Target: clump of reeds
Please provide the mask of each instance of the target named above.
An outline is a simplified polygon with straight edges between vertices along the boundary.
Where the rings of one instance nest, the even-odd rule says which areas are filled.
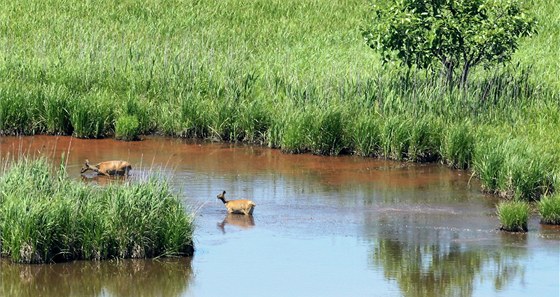
[[[528,232],[528,220],[530,209],[530,207],[528,203],[524,201],[518,201],[512,200],[510,201],[504,201],[500,202],[497,206],[497,214],[499,218],[501,225],[500,229],[505,231],[516,232]]]
[[[406,159],[409,150],[411,137],[412,124],[409,118],[404,115],[393,115],[384,117],[383,127],[381,131],[381,155],[387,158],[398,160]]]
[[[115,124],[115,138],[121,140],[129,141],[138,140],[140,131],[140,125],[137,117],[133,115],[121,115],[117,120]]]
[[[346,147],[343,117],[341,111],[334,109],[324,111],[318,114],[317,119],[313,121],[311,143],[312,150],[315,154],[326,155],[337,155]]]
[[[458,123],[452,123],[447,126],[444,131],[444,136],[442,142],[442,147],[441,152],[444,162],[450,166],[461,169],[468,169],[471,165],[474,152],[476,138],[475,138],[472,125],[468,122],[460,122]]]
[[[381,140],[381,122],[372,114],[368,113],[364,113],[359,115],[351,122],[353,125],[350,130],[351,132],[351,138],[354,148],[356,154],[362,156],[379,156]]]
[[[439,119],[431,116],[424,116],[417,119],[411,127],[410,136],[410,143],[408,153],[408,159],[412,161],[421,162],[427,162],[439,160],[441,156],[439,149],[441,147],[442,135],[440,131],[444,128]]]
[[[311,150],[311,140],[312,138],[310,134],[312,130],[314,120],[315,120],[312,114],[294,110],[286,116],[282,125],[283,128],[281,136],[280,145],[283,151],[293,153],[303,153]]]
[[[87,96],[73,100],[70,109],[70,119],[73,129],[73,135],[80,138],[101,138],[112,132],[112,128],[111,123],[114,116],[115,107],[109,95],[103,92],[99,92],[96,94],[88,94]]]
[[[545,224],[556,224],[556,225],[560,224],[560,195],[558,194],[548,196],[543,196],[537,204],[538,210],[541,217],[541,222]]]
[[[510,198],[515,197],[519,199],[530,201],[537,200],[544,194],[554,190],[553,179],[555,161],[551,154],[540,150],[543,148],[535,148],[525,141],[506,139],[504,140],[499,137],[489,137],[482,134],[479,135],[481,144],[477,147],[474,158],[473,165],[473,169],[480,179],[484,190],[505,197]]]
[[[490,142],[483,142],[476,147],[473,163],[473,169],[481,181],[483,190],[487,192],[499,194],[502,196],[508,196],[508,191],[507,186],[508,182],[507,173],[505,168],[506,156],[502,143]]]
[[[43,159],[33,160],[22,158],[8,165],[0,177],[0,236],[1,254],[21,263],[44,263],[79,259],[140,258],[176,255],[190,255],[193,251],[193,216],[187,212],[176,195],[171,190],[167,182],[159,178],[152,177],[144,181],[127,181],[123,183],[113,183],[104,187],[86,184],[66,177],[63,164],[58,171],[51,170],[52,165]]]

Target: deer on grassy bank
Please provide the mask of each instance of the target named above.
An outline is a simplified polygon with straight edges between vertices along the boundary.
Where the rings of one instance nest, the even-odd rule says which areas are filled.
[[[84,166],[81,170],[82,175],[85,171],[91,170],[95,172],[99,175],[112,176],[117,175],[121,175],[128,176],[129,172],[133,167],[128,162],[120,160],[112,161],[107,161],[99,163],[94,166],[90,165],[88,160],[86,158]]]
[[[217,198],[223,202],[227,209],[227,212],[237,214],[252,215],[254,208],[256,204],[250,200],[243,199],[237,200],[231,200],[229,201],[225,199],[225,197],[226,191],[221,192],[223,193],[217,195]]]

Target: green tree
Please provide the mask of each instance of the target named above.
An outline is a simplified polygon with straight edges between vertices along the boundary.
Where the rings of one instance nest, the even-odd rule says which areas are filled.
[[[517,48],[519,37],[529,36],[535,32],[536,19],[524,11],[518,1],[514,0],[378,0],[373,6],[373,20],[363,33],[367,45],[380,52],[383,62],[394,60],[400,61],[410,68],[415,66],[423,70],[439,63],[448,83],[453,83],[455,73],[460,72],[460,84],[465,87],[470,70],[480,64],[490,65],[509,61]]]

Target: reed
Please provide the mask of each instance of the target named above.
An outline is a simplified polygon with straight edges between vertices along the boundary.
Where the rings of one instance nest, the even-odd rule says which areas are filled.
[[[65,176],[63,165],[58,172],[51,170],[52,165],[43,159],[33,160],[22,157],[8,166],[0,177],[0,186],[3,190],[0,194],[0,238],[1,254],[21,263],[45,263],[80,259],[95,260],[115,258],[141,258],[193,254],[193,216],[187,213],[177,196],[172,192],[167,182],[159,178],[152,177],[144,181],[127,181],[120,183],[115,182],[105,187],[95,186],[72,180]]]
[[[499,195],[505,197],[513,195],[511,189],[508,189],[508,182],[509,180],[507,172],[505,168],[505,164],[507,156],[502,143],[485,142],[478,145],[476,148],[473,160],[473,169],[474,171],[481,181],[483,190],[487,192]]]
[[[138,140],[140,131],[140,125],[137,117],[133,115],[123,115],[118,118],[115,124],[115,138],[121,140],[129,141]]]
[[[311,145],[313,153],[323,155],[337,155],[344,149],[348,147],[346,142],[345,129],[346,124],[344,122],[342,112],[336,109],[328,110],[318,113],[317,120],[313,121],[312,130],[310,133],[312,139],[311,141]]]
[[[385,117],[382,130],[381,153],[384,157],[397,160],[402,160],[406,159],[406,153],[408,153],[410,143],[412,123],[405,115],[390,115]]]
[[[42,103],[42,107],[39,103],[38,108],[45,111],[42,117],[42,123],[43,128],[47,134],[57,134],[68,135],[72,133],[72,127],[70,119],[69,108],[70,96],[65,87],[53,85],[51,87],[43,90],[39,90],[40,93],[37,96],[37,100]]]
[[[115,108],[111,102],[113,101],[109,94],[103,92],[98,94],[90,94],[86,97],[79,98],[72,101],[70,108],[71,112],[70,120],[73,128],[73,135],[79,138],[101,138],[112,133],[113,129],[111,125]]]
[[[528,203],[524,201],[517,201],[514,200],[510,201],[504,201],[500,202],[497,206],[497,214],[499,218],[501,225],[500,229],[505,231],[516,232],[527,232],[528,228],[527,226],[530,209],[530,207]]]
[[[554,194],[556,195],[543,196],[537,204],[538,210],[541,217],[541,223],[547,224],[551,224],[560,225],[560,194]]]
[[[6,89],[0,89],[0,132],[3,134],[32,134],[34,131],[34,124],[35,122],[30,114],[34,109],[28,97],[28,94],[24,94],[21,90],[15,90],[11,88]]]
[[[352,142],[352,146],[353,146],[356,154],[362,156],[378,156],[380,152],[381,134],[380,121],[374,115],[366,113],[362,113],[353,121],[354,125],[350,130]]]
[[[489,192],[498,194],[504,197],[514,197],[528,201],[537,200],[544,194],[554,191],[554,183],[553,178],[555,173],[557,161],[554,161],[553,154],[541,148],[536,148],[525,140],[518,139],[504,139],[501,137],[489,137],[482,134],[480,136],[486,139],[484,143],[480,144],[476,150],[474,159],[473,170],[482,181],[483,189]]]
[[[429,116],[423,116],[416,119],[411,127],[410,136],[410,145],[408,151],[408,160],[419,162],[426,162],[435,161],[441,159],[441,155],[438,149],[441,147],[442,135],[443,126],[440,119]]]
[[[314,120],[313,114],[305,112],[299,112],[294,110],[294,111],[288,113],[283,122],[282,137],[280,146],[284,152],[297,153],[303,153],[311,150],[311,135],[310,135]]]
[[[452,167],[462,169],[466,169],[470,168],[476,140],[474,135],[472,125],[467,121],[456,123],[452,123],[444,130],[444,134],[442,142],[441,154],[445,163]]]
[[[125,99],[121,109],[121,115],[128,115],[132,116],[136,118],[138,122],[137,134],[150,134],[156,130],[156,125],[151,110],[155,109],[153,102],[148,101],[143,98],[136,98],[132,96],[134,95],[130,95]],[[114,128],[118,131],[117,127]]]

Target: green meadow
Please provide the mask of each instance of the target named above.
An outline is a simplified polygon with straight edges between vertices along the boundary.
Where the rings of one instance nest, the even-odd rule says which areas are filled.
[[[535,200],[559,187],[560,104],[560,2],[539,0],[528,1],[523,5],[538,18],[537,36],[523,40],[511,63],[487,69],[479,67],[472,73],[467,90],[449,89],[437,75],[423,71],[407,72],[395,64],[381,65],[378,54],[365,45],[361,34],[370,19],[369,1],[287,0],[132,1],[2,0],[0,14],[0,133],[5,134],[62,134],[85,138],[115,137],[126,140],[136,139],[139,134],[158,134],[265,145],[288,152],[330,155],[353,154],[407,161],[437,161],[459,169],[469,170],[481,180],[486,192],[527,200]]]

